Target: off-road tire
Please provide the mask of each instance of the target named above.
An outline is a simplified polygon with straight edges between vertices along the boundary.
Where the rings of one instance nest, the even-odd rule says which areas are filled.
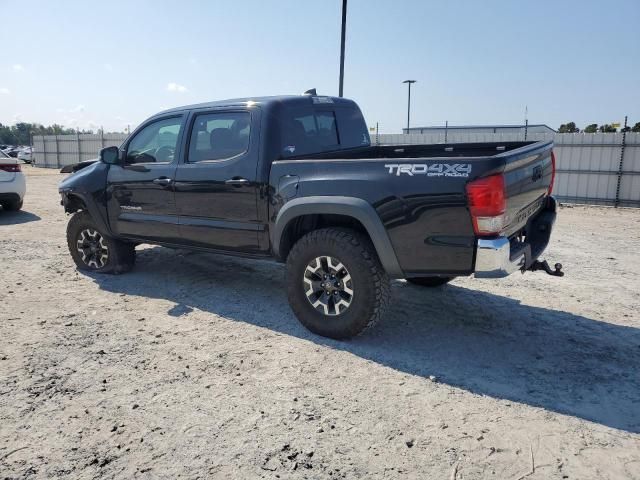
[[[446,284],[451,281],[455,277],[417,277],[413,278],[407,278],[406,280],[410,283],[421,286],[426,287],[438,287]]]
[[[373,246],[367,237],[353,230],[337,228],[326,228],[312,231],[301,238],[293,247],[287,259],[286,268],[288,297],[291,308],[301,323],[308,329],[316,334],[335,339],[347,339],[361,334],[376,323],[383,315],[387,307],[390,293],[390,281],[380,262]],[[307,295],[304,277],[308,267],[315,259],[324,256],[328,256],[342,263],[350,275],[353,292],[350,305],[344,311],[330,316],[315,309]]]
[[[18,211],[22,209],[23,205],[23,200],[21,199],[19,200],[10,200],[2,202],[2,206],[4,210],[9,211]]]
[[[82,211],[74,214],[69,221],[67,227],[67,242],[70,253],[77,267],[81,270],[102,273],[120,274],[131,270],[135,263],[135,246],[131,243],[123,242],[105,235],[97,226],[90,214],[86,211]],[[87,264],[78,248],[78,243],[82,233],[88,231],[97,232],[107,250],[107,257],[103,264],[96,264],[92,266]]]

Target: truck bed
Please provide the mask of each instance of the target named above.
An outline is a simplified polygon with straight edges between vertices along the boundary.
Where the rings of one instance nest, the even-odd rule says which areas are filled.
[[[474,265],[474,254],[477,238],[474,234],[465,188],[468,182],[494,174],[503,174],[507,201],[506,212],[507,223],[502,234],[511,237],[520,235],[528,220],[542,209],[552,180],[552,142],[495,142],[485,143],[414,145],[377,145],[289,158],[272,162],[271,183],[278,186],[280,178],[296,178],[296,195],[304,196],[325,195],[345,196],[356,195],[373,205],[388,231],[403,270],[418,275],[427,273],[460,275],[472,273]]]

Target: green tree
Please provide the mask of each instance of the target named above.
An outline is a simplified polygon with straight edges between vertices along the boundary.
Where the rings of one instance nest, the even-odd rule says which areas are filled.
[[[640,122],[637,122],[631,129],[632,132],[635,132],[640,133]]]
[[[58,135],[82,133],[93,133],[93,130],[86,130],[67,128],[58,124],[54,124],[46,127],[40,124],[23,122],[20,122],[15,125],[11,126],[0,124],[0,144],[19,145],[29,145],[31,140],[31,135]]]
[[[558,130],[558,133],[577,133],[580,131],[579,130],[576,126],[575,122],[569,122],[565,124],[561,124]]]
[[[587,126],[584,130],[585,133],[596,133],[598,129],[598,125],[594,123]]]
[[[603,124],[605,125],[601,125],[598,130],[603,133],[613,133],[617,132],[617,129],[611,125],[609,124]]]
[[[16,140],[18,145],[28,145],[30,142],[30,132],[32,128],[32,124],[21,122],[16,124],[16,125],[12,127]]]

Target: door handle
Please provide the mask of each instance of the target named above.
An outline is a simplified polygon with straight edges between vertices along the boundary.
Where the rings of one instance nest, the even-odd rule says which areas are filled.
[[[246,185],[250,183],[250,181],[244,178],[233,178],[225,181],[225,184],[230,185],[238,185],[238,186],[242,185]]]
[[[164,186],[168,186],[172,184],[173,182],[173,180],[169,178],[164,177],[160,177],[153,180],[153,183],[159,185]]]

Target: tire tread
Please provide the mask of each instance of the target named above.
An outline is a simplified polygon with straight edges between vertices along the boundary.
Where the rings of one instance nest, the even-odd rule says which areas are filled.
[[[86,211],[81,211],[74,214],[70,219],[67,225],[67,244],[71,255],[77,267],[82,270],[118,274],[125,273],[131,270],[135,263],[135,247],[133,244],[121,241],[105,235],[103,232],[100,232],[108,242],[112,257],[107,265],[99,270],[94,270],[87,267],[77,255],[75,248],[75,240],[77,232],[82,228],[88,226],[99,231],[94,222],[90,214]]]
[[[346,243],[353,247],[369,272],[374,289],[373,304],[370,308],[366,324],[362,325],[355,325],[340,338],[346,338],[361,335],[375,325],[382,317],[389,307],[390,291],[391,287],[389,277],[382,267],[371,241],[364,235],[356,231],[346,228],[331,227],[314,230],[302,237],[293,247],[287,259],[288,267],[299,262],[299,258],[309,249],[318,245],[330,244],[341,249]]]

